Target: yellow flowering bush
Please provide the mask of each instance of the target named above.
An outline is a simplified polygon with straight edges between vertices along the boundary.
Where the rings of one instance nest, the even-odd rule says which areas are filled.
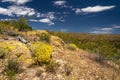
[[[68,49],[73,50],[77,50],[77,46],[75,44],[71,43],[72,44],[68,44]]]
[[[5,43],[0,43],[0,56],[2,59],[5,55],[6,54],[10,51],[12,51],[14,48],[15,47]]]
[[[35,61],[37,64],[48,63],[50,62],[50,57],[53,50],[53,47],[49,45],[42,42],[33,42],[35,43],[31,43],[30,48],[31,52],[32,50],[33,57]]]

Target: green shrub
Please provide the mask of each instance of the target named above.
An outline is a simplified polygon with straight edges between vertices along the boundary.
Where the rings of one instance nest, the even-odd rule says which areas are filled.
[[[11,34],[15,33],[13,34],[17,33],[17,28],[16,28],[13,26],[9,24],[4,21],[0,21],[0,34]]]
[[[51,61],[47,66],[46,64],[46,69],[48,72],[55,73],[56,69],[57,69],[58,65],[55,61]]]
[[[8,77],[12,80],[13,80],[13,79],[16,74],[16,72],[17,74],[19,70],[19,66],[18,62],[12,60],[8,60],[8,65],[6,66],[6,70],[5,71]]]
[[[0,58],[4,58],[5,54],[7,53],[7,49],[1,48],[0,49]]]
[[[42,33],[39,35],[40,41],[45,41],[49,43],[50,41],[50,37],[52,37],[48,34],[46,33]]]
[[[72,44],[68,44],[68,49],[73,50],[77,50],[77,46],[75,44],[71,43]]]
[[[37,77],[40,77],[43,72],[45,71],[44,68],[38,68],[36,74]]]
[[[50,61],[51,54],[53,50],[53,47],[47,44],[40,42],[33,42],[35,43],[31,43],[30,50],[32,51],[33,57],[35,61],[35,63],[40,64],[40,65],[44,63],[49,63]]]
[[[73,69],[73,67],[68,64],[67,63],[64,67],[65,71],[65,74],[68,76],[72,73]]]

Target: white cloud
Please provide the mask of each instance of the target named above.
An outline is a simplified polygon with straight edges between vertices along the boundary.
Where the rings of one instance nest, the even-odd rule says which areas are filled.
[[[27,21],[36,22],[40,22],[45,23],[49,25],[54,25],[54,23],[48,18],[44,18],[39,20],[35,19],[30,19]]]
[[[14,19],[6,18],[4,19],[0,19],[2,21],[9,21]]]
[[[99,28],[101,29],[97,29],[95,30],[104,31],[111,31],[113,29],[111,28]]]
[[[49,12],[45,14],[41,13],[37,13],[36,17],[38,18],[42,17],[45,18],[49,18],[51,20],[56,19],[55,14],[55,12]]]
[[[28,15],[26,16],[31,16],[35,14],[35,10],[33,8],[29,8],[24,6],[11,6],[7,9],[10,11],[11,11],[11,13],[16,15],[19,16],[23,16]]]
[[[77,14],[81,13],[81,9],[80,8],[76,8],[75,13]]]
[[[33,0],[2,0],[2,2],[7,2],[14,3],[19,5],[20,4],[24,4]]]
[[[112,9],[112,8],[117,7],[113,5],[111,6],[102,6],[98,5],[96,6],[92,6],[91,8],[91,6],[84,8],[77,8],[75,9],[75,13],[78,14],[82,12],[87,13],[91,13],[100,12]]]
[[[48,12],[45,16],[51,20],[55,19],[56,17],[55,16],[55,12]]]
[[[99,34],[108,34],[112,33],[113,29],[113,28],[108,27],[106,28],[98,28],[90,32],[90,33]]]
[[[32,19],[27,20],[33,22],[38,22],[38,20]]]
[[[0,7],[0,14],[5,15],[11,16],[15,15],[19,17],[20,16],[30,16],[35,15],[36,12],[35,11],[33,8],[29,8],[24,6],[9,6],[8,8],[4,8]]]
[[[111,27],[107,27],[101,28],[98,27],[94,28],[93,29],[90,33],[99,34],[109,34],[114,32],[115,30],[120,29],[120,25],[112,25]]]
[[[0,7],[0,14],[5,15],[11,16],[12,14],[10,10],[9,12],[7,8],[4,8]]]
[[[38,20],[43,23],[47,23],[49,25],[54,25],[54,24],[49,18],[46,18]]]
[[[99,12],[111,9],[115,7],[114,5],[110,6],[101,6],[97,5],[97,6],[90,7],[82,8],[81,11],[89,13],[95,12]]]
[[[54,5],[61,6],[67,3],[65,2],[67,1],[54,1]]]
[[[112,32],[100,31],[93,31],[89,33],[98,34],[110,34]]]
[[[43,19],[37,20],[33,19],[29,19],[28,21],[35,22],[40,22],[45,23],[49,25],[54,25],[54,21],[53,23],[52,20],[56,20],[55,12],[41,13],[40,13],[36,11],[32,8],[29,8],[25,6],[13,5],[15,6],[10,6],[6,8],[4,8],[0,7],[0,14],[9,16],[13,17],[14,16],[20,17],[21,16],[35,16],[38,18],[36,19],[41,18]]]

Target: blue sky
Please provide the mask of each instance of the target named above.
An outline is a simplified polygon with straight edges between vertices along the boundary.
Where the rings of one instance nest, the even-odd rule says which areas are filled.
[[[54,31],[74,32],[83,33],[103,33],[101,34],[105,33],[112,34],[110,33],[116,34],[120,34],[120,0],[0,0],[0,20],[6,20],[17,19],[20,17],[25,17],[29,23],[33,28],[34,29],[42,29]]]

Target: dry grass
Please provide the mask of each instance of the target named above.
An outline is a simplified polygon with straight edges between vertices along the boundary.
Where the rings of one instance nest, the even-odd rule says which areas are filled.
[[[56,55],[52,57],[55,59],[59,59],[61,60],[69,62],[67,63],[71,65],[72,65],[73,69],[73,75],[70,77],[69,75],[68,79],[70,80],[74,80],[78,79],[78,80],[82,79],[91,80],[100,80],[98,79],[103,80],[112,80],[112,78],[115,80],[116,80],[116,76],[118,75],[116,71],[117,70],[113,70],[115,69],[111,67],[106,64],[103,65],[96,62],[97,61],[92,60],[89,58],[87,57],[89,57],[89,53],[85,51],[81,50],[77,51],[71,51],[67,49],[65,50],[60,50],[57,48],[56,47],[55,52],[53,55]],[[110,64],[112,64],[111,62]],[[115,65],[114,67],[116,67]]]

